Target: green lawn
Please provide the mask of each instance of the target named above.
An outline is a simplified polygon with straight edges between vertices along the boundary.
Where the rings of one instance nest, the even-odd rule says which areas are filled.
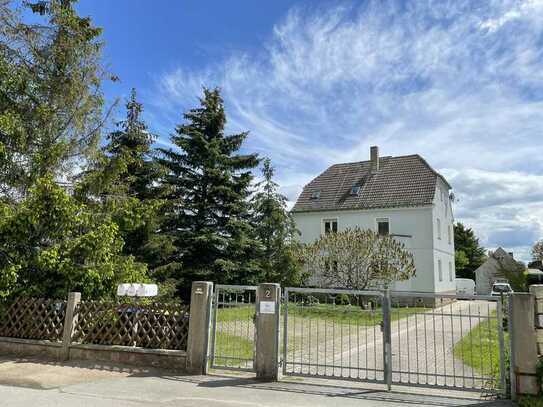
[[[244,305],[228,308],[218,308],[217,321],[219,322],[242,321],[251,320],[255,313],[255,307],[254,303],[249,305]]]
[[[382,322],[382,314],[379,309],[372,311],[363,309],[357,306],[326,304],[320,304],[303,306],[288,304],[289,317],[293,318],[316,319],[321,319],[343,324],[355,324],[367,326],[372,326]],[[254,305],[245,305],[229,308],[222,308],[218,310],[217,322],[244,321],[252,319],[254,314]],[[397,308],[393,307],[391,314],[391,320],[394,321],[406,317],[415,313],[421,313],[429,311],[429,308],[415,307],[401,307]],[[284,312],[282,306],[281,315]]]
[[[382,322],[382,314],[380,309],[372,310],[365,310],[357,306],[351,306],[328,304],[319,304],[315,305],[302,307],[293,305],[289,305],[289,317],[321,319],[343,324],[354,324],[368,326],[373,326]],[[404,318],[415,313],[421,313],[429,310],[428,308],[416,307],[405,307],[395,308],[393,307],[391,313],[391,320],[393,321]]]
[[[466,365],[470,366],[480,374],[486,376],[492,376],[498,381],[500,373],[499,341],[498,338],[498,321],[494,318],[483,321],[478,324],[454,346],[454,355]],[[508,334],[504,331],[504,343],[508,343]],[[507,346],[505,350],[507,353]]]
[[[215,354],[216,356],[215,361],[216,365],[234,367],[246,367],[246,362],[242,360],[226,359],[220,358],[220,356],[227,356],[232,358],[249,359],[253,359],[254,342],[242,337],[218,331],[216,332]]]

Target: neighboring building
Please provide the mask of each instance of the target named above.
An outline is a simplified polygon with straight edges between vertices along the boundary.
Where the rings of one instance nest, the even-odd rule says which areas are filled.
[[[416,268],[416,276],[408,281],[393,283],[392,290],[427,292],[455,293],[454,237],[452,208],[450,194],[451,187],[444,177],[437,173],[419,154],[395,157],[379,157],[378,147],[371,147],[369,161],[339,164],[333,165],[305,186],[292,210],[292,215],[301,234],[301,241],[308,244],[323,234],[356,227],[374,230],[382,234],[390,234],[402,241],[413,254]],[[318,286],[320,279],[316,275],[309,283]]]
[[[493,252],[489,252],[488,258],[480,267],[475,270],[476,284],[476,291],[477,295],[490,295],[493,283],[500,280],[504,281],[503,271],[504,269],[513,270],[519,266],[515,259],[512,252],[507,252],[500,247]]]

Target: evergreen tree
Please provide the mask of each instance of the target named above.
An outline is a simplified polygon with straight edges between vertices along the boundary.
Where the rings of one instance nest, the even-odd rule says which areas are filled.
[[[279,193],[278,186],[273,180],[274,170],[269,159],[264,159],[262,171],[264,179],[256,187],[260,190],[253,196],[254,223],[257,237],[261,245],[260,264],[262,281],[280,283],[287,286],[300,285],[304,278],[301,267],[295,257],[293,249],[297,245],[295,238],[298,233],[293,219],[287,209],[286,202],[286,197]]]
[[[0,199],[11,202],[23,199],[31,187],[41,178],[48,177],[55,179],[66,178],[95,148],[100,136],[100,129],[103,123],[103,99],[101,91],[101,83],[106,74],[100,65],[101,43],[98,38],[102,30],[92,25],[90,18],[78,16],[73,6],[74,0],[44,0],[40,1],[0,2]],[[30,18],[22,18],[29,16],[27,6],[34,13]]]
[[[134,256],[138,261],[145,263],[152,269],[163,262],[163,251],[168,252],[168,244],[156,233],[160,224],[160,212],[164,201],[157,198],[158,192],[157,184],[162,170],[153,156],[152,144],[154,139],[141,117],[143,106],[136,98],[136,93],[133,88],[130,98],[126,104],[126,119],[117,123],[118,129],[109,134],[107,138],[108,142],[104,147],[101,154],[97,155],[91,165],[91,170],[85,173],[78,188],[79,196],[86,198],[87,204],[94,205],[96,212],[111,216],[118,225],[124,242],[123,253]]]
[[[117,124],[119,129],[108,135],[109,144],[105,147],[105,151],[116,161],[122,163],[118,179],[119,187],[124,187],[128,195],[142,200],[154,197],[155,183],[159,176],[159,170],[152,156],[152,145],[154,138],[149,132],[147,126],[141,118],[143,107],[141,103],[136,100],[136,89],[132,89],[130,98],[126,104],[126,119]]]
[[[175,278],[182,293],[186,295],[190,287],[190,282],[197,279],[206,279],[221,283],[250,283],[258,270],[255,254],[257,245],[250,219],[251,214],[249,205],[250,187],[253,177],[251,171],[258,163],[256,154],[242,154],[238,152],[247,136],[246,132],[228,136],[223,133],[226,121],[223,102],[218,89],[211,90],[205,89],[199,106],[184,114],[186,122],[176,127],[176,133],[171,138],[172,143],[179,147],[180,151],[161,149],[163,156],[161,162],[168,172],[164,179],[169,203],[167,219],[161,230],[172,238],[177,251],[162,269],[166,274]]]
[[[466,228],[462,223],[457,222],[454,228],[454,232],[455,254],[457,261],[455,261],[456,267],[456,276],[460,278],[467,278],[474,279],[475,277],[474,271],[486,261],[485,249],[479,245],[479,240],[471,228]]]

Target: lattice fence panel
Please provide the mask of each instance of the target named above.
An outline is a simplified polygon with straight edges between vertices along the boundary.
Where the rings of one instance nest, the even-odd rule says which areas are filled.
[[[0,311],[0,336],[27,339],[34,339],[56,341],[62,341],[63,330],[66,305],[66,301],[62,300],[31,298],[18,298],[12,302],[4,305]]]
[[[131,304],[101,301],[83,301],[76,308],[76,319],[72,341],[87,344],[116,345],[158,349],[165,349],[186,350],[188,331],[189,310],[187,306],[163,303],[141,304],[135,303]]]

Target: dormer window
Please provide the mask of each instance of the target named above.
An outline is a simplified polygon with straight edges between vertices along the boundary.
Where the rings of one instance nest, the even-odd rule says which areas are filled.
[[[311,194],[311,199],[319,199],[320,197],[320,192],[322,191],[313,191]]]
[[[360,192],[361,187],[359,186],[352,186],[350,191],[350,195],[353,196],[358,196]]]

